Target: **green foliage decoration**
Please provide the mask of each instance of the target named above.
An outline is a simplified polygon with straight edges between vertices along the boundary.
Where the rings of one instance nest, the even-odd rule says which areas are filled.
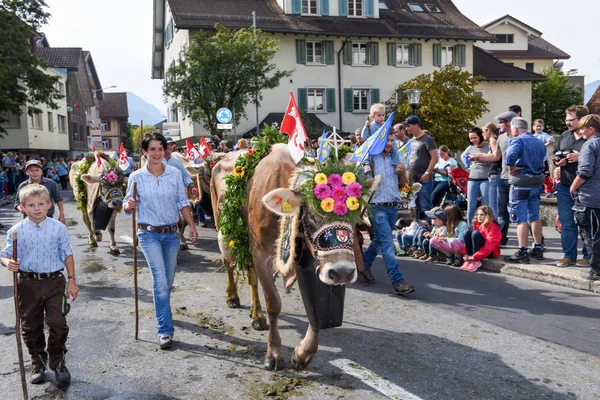
[[[77,207],[77,209],[85,212],[87,209],[87,195],[86,184],[81,177],[85,174],[87,174],[91,165],[96,162],[96,158],[93,152],[89,152],[82,160],[79,170],[79,172],[76,177],[77,191],[77,195],[75,199]],[[98,149],[98,155],[109,163],[111,169],[117,170],[117,161],[112,158]]]

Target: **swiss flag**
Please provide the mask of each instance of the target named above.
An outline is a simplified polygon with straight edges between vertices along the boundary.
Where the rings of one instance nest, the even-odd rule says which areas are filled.
[[[201,157],[200,153],[198,151],[189,139],[187,140],[186,141],[186,145],[187,149],[185,153],[188,161],[193,162],[196,158]]]
[[[307,139],[307,135],[300,116],[300,112],[297,106],[292,92],[290,92],[290,98],[287,110],[281,125],[280,132],[285,133],[289,135],[288,146],[291,155],[296,164],[304,157],[305,146],[304,145]]]
[[[118,165],[124,171],[128,169],[130,165],[126,150],[123,143],[121,143],[120,146]]]
[[[97,165],[99,168],[102,164],[101,159],[96,148],[94,144],[92,142],[92,151],[95,156]]]
[[[207,143],[205,137],[201,137],[199,144],[199,147],[200,157],[203,159],[207,158],[210,154],[211,152],[210,148]]]

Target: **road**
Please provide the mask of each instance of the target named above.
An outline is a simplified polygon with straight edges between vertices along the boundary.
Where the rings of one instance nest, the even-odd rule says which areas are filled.
[[[402,258],[401,265],[407,279],[416,286],[417,291],[405,299],[394,294],[380,258],[372,270],[378,282],[370,286],[360,282],[347,287],[343,327],[321,331],[320,348],[306,372],[287,370],[275,373],[262,370],[267,333],[251,330],[249,314],[249,290],[241,286],[242,309],[229,309],[225,304],[225,273],[214,260],[219,257],[215,231],[198,227],[201,239],[187,251],[181,251],[172,302],[176,329],[174,350],[162,351],[157,348],[149,272],[139,252],[140,314],[140,340],[134,340],[131,220],[123,214],[118,217],[117,232],[121,256],[109,256],[106,237],[97,249],[90,250],[80,214],[69,199],[65,205],[81,291],[68,316],[70,331],[67,360],[74,381],[66,391],[55,388],[53,373],[46,384],[28,387],[31,399],[283,399],[301,397],[309,399],[557,399],[600,399],[600,295],[492,273],[470,273]],[[0,399],[21,399],[15,339],[11,273],[0,272]],[[300,342],[308,325],[297,288],[283,296],[283,312],[279,323],[288,367],[293,348]],[[8,206],[0,208],[0,223],[8,227],[20,218]]]

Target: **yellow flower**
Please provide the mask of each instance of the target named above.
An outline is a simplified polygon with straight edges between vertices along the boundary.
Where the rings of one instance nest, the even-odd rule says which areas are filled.
[[[345,185],[348,185],[356,181],[356,177],[354,173],[350,172],[345,172],[342,176],[342,180]]]
[[[328,180],[327,176],[323,173],[317,173],[315,176],[314,181],[318,184],[325,184],[329,181]]]
[[[349,210],[353,211],[356,210],[359,206],[359,202],[357,198],[353,197],[348,197],[346,200],[346,206],[347,206]]]
[[[329,197],[322,200],[320,205],[322,210],[326,212],[332,212],[334,207],[334,199]]]
[[[228,243],[228,247],[231,248],[235,245],[235,241],[234,240],[230,240]]]
[[[233,175],[235,177],[243,178],[245,173],[244,167],[238,166],[236,167],[235,167]]]

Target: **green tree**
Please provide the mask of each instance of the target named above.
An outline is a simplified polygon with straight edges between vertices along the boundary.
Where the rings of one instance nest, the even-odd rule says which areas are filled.
[[[145,135],[151,133],[158,132],[157,128],[153,125],[148,124],[143,126],[143,128],[139,126],[133,130],[131,136],[132,144],[132,148],[133,152],[140,152],[141,146],[141,141],[143,137],[142,134]]]
[[[396,111],[395,122],[403,121],[408,116],[412,114],[412,109],[403,91],[417,88],[423,90],[417,114],[421,118],[422,128],[430,131],[438,144],[446,144],[454,151],[463,150],[468,144],[467,132],[488,109],[486,100],[474,93],[479,80],[467,71],[449,65],[430,74],[422,74],[404,83],[398,87],[394,96],[386,102],[387,112]]]
[[[545,128],[547,132],[561,133],[565,127],[564,119],[565,117],[565,110],[572,105],[576,105],[583,104],[584,99],[583,94],[580,90],[569,83],[568,78],[564,73],[551,67],[544,70],[540,73],[548,79],[542,82],[534,83],[532,90],[532,119],[543,119],[545,122]]]
[[[235,111],[236,120],[246,116],[244,109],[247,104],[253,103],[259,106],[262,99],[261,91],[277,87],[282,78],[291,76],[293,71],[279,71],[271,61],[278,50],[278,41],[270,35],[258,30],[255,35],[253,29],[230,30],[216,23],[214,33],[200,32],[193,37],[188,50],[184,52],[184,58],[169,69],[165,75],[164,95],[178,99],[178,106],[187,111],[193,121],[201,123],[212,134],[218,134],[216,112],[221,106]]]
[[[0,5],[0,124],[6,121],[7,114],[22,115],[24,105],[29,106],[28,113],[32,113],[39,110],[36,105],[45,103],[52,108],[57,109],[56,101],[62,97],[55,87],[58,77],[53,77],[45,73],[46,63],[31,52],[30,40],[48,20],[50,14],[44,11],[45,1],[41,0],[2,0]],[[0,125],[0,137],[8,132]]]
[[[125,141],[124,145],[128,153],[129,154],[130,154],[134,152],[133,137],[133,127],[131,123],[127,122],[126,122],[124,126],[124,131],[127,137],[126,141]]]

